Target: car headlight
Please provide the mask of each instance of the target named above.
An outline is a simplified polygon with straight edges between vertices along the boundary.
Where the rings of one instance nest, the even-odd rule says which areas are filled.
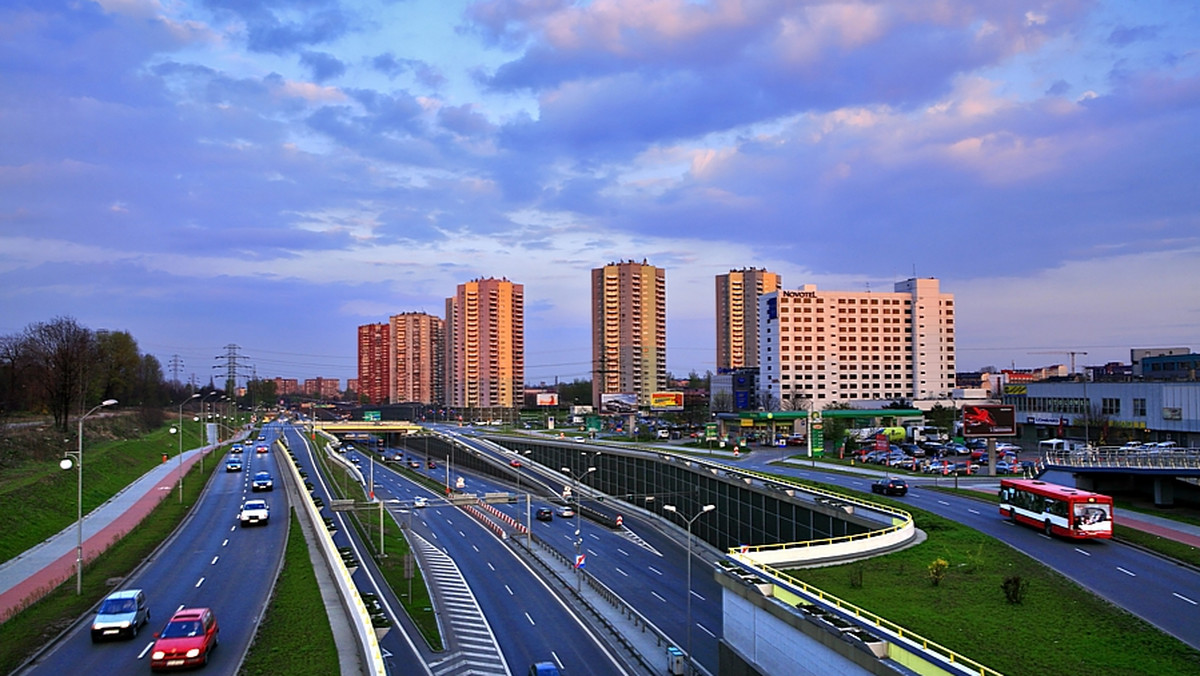
[[[165,658],[165,651],[158,650],[153,652],[151,656],[152,660],[161,660]]]
[[[188,658],[195,658],[200,654],[200,650],[198,648],[194,648],[187,651],[186,656]]]
[[[132,624],[128,621],[122,621],[119,626],[122,629],[128,629],[131,625]]]

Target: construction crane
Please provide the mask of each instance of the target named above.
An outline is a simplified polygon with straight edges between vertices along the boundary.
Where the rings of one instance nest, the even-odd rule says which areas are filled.
[[[1073,378],[1076,374],[1076,362],[1075,360],[1077,355],[1081,355],[1085,356],[1089,353],[1085,351],[1059,350],[1057,351],[1041,351],[1029,352],[1026,354],[1044,354],[1069,355],[1070,363],[1070,374]]]

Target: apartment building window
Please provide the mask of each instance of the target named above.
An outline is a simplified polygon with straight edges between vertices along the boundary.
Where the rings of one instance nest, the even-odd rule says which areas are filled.
[[[1132,415],[1136,417],[1146,417],[1146,398],[1134,398],[1132,401]]]
[[[1102,398],[1102,404],[1101,411],[1102,415],[1120,415],[1120,398]]]

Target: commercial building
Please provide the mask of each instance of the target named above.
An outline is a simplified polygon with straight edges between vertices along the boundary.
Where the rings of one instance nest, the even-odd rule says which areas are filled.
[[[387,403],[389,395],[388,372],[390,341],[390,324],[367,324],[358,327],[357,372],[360,397],[373,404]]]
[[[445,392],[447,405],[458,408],[516,408],[522,405],[524,382],[524,286],[504,279],[482,278],[458,285],[456,295],[446,300],[445,331]]]
[[[592,373],[593,405],[603,410],[604,395],[626,395],[635,399],[638,407],[648,407],[652,393],[666,387],[666,293],[665,270],[644,262],[640,263],[630,261],[610,264],[592,270]]]
[[[761,269],[751,267],[716,276],[716,364],[718,373],[731,370],[759,366],[759,297],[780,289],[781,279],[778,274]]]
[[[955,386],[954,295],[941,292],[936,278],[899,281],[892,292],[819,291],[815,285],[805,285],[798,290],[781,290],[763,295],[759,300],[760,332],[760,405],[768,410],[822,409],[835,402],[935,399],[949,397]]]
[[[389,403],[419,402],[424,403],[440,403],[444,401],[445,321],[441,318],[418,311],[393,315],[389,320],[390,339],[389,343],[388,368]]]

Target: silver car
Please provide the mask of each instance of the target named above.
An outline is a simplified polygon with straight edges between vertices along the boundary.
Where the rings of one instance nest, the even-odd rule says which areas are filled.
[[[102,601],[91,627],[91,637],[93,642],[111,638],[134,638],[142,626],[148,623],[150,614],[144,593],[141,589],[130,589],[112,593]]]

